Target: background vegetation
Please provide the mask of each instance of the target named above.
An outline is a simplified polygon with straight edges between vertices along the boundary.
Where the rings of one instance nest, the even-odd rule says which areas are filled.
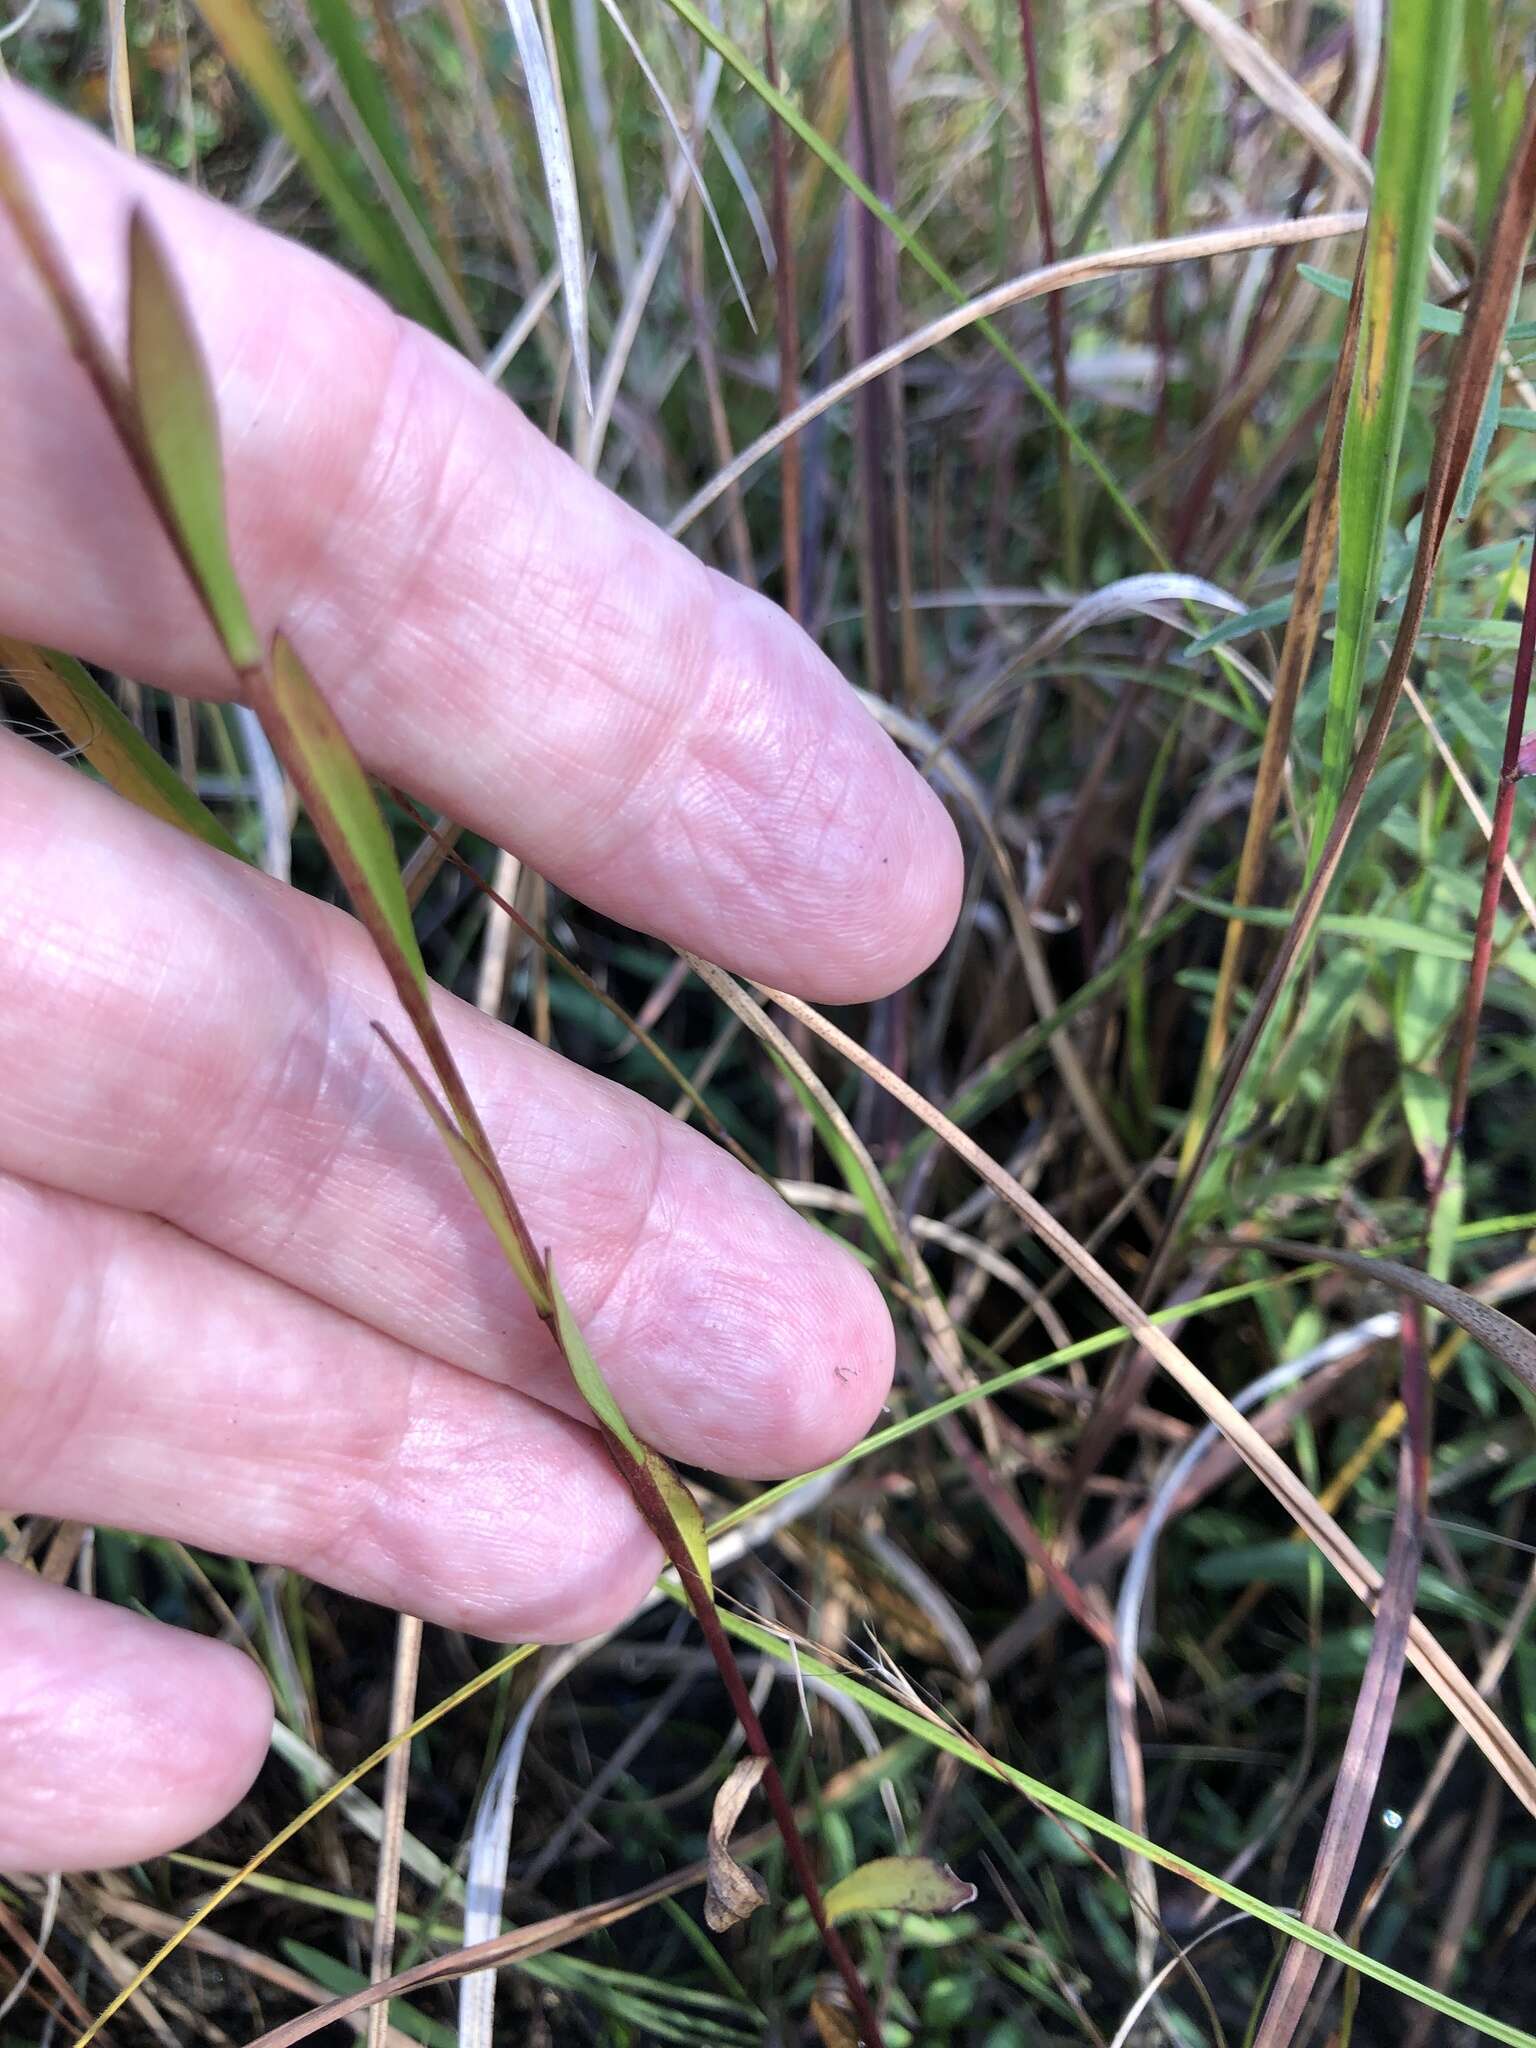
[[[1516,785],[1536,428],[1518,291],[1467,296],[1473,272],[1517,279],[1530,219],[1518,172],[1536,10],[1473,0],[1370,5],[1188,0],[1032,9],[1027,0],[774,7],[699,14],[683,0],[497,8],[477,0],[207,0],[199,7],[32,0],[3,45],[12,71],[213,192],[341,259],[459,346],[618,490],[722,567],[790,605],[951,800],[969,847],[971,886],[955,943],[913,990],[836,1023],[977,1143],[1169,1328],[1206,1385],[1253,1409],[1299,1479],[1289,1513],[1121,1327],[1122,1313],[1009,1194],[806,1018],[780,1012],[773,1054],[750,998],[569,900],[466,834],[448,859],[401,797],[388,810],[433,976],[682,1115],[696,1111],[621,1014],[640,1019],[725,1130],[819,1222],[855,1243],[888,1289],[903,1348],[890,1428],[773,1515],[752,1502],[720,1598],[826,1881],[907,1845],[952,1866],[978,1893],[959,1913],[861,1915],[851,1940],[891,2042],[1364,2041],[1456,2042],[1474,2026],[1379,1980],[1392,1970],[1519,2029],[1536,1986],[1531,1766],[1490,1769],[1477,1700],[1402,1669],[1411,1603],[1527,1751],[1536,1740],[1531,1401],[1466,1298],[1518,1303],[1531,1286],[1535,845]],[[136,1990],[110,2039],[241,2041],[369,1977],[381,1867],[400,1876],[399,1967],[462,1941],[465,1860],[499,1754],[518,1783],[504,1913],[525,1935],[484,2024],[509,2043],[850,2040],[819,1944],[770,1832],[750,1837],[773,1904],[723,1938],[702,1929],[697,1876],[713,1794],[740,1737],[694,1628],[664,1599],[603,1646],[522,1658],[428,1629],[416,1705],[466,1694],[414,1740],[404,1819],[375,1773],[327,1802]],[[389,1734],[396,1623],[270,1568],[37,1521],[4,1529],[14,1556],[89,1561],[98,1594],[247,1643],[272,1678],[281,1724],[268,1770],[225,1828],[152,1868],[0,1892],[1,1974],[48,1955],[0,2026],[9,2041],[67,2040],[226,1877]],[[310,821],[261,794],[276,763],[236,715],[102,680],[250,856],[337,891]],[[1333,1927],[1382,1967],[1308,1977],[1268,1924],[1215,1898],[1211,1876]],[[1320,1501],[1387,1581],[1377,1621],[1297,1532]],[[414,2041],[479,2039],[451,1984],[394,2001],[389,2025]],[[906,335],[922,342],[746,462],[777,422]],[[1410,1305],[1362,1261],[1386,1251],[1462,1291]],[[509,887],[550,954],[510,930],[476,879]],[[980,296],[1055,262],[1066,269],[977,320]],[[1199,1868],[1157,1873],[1103,1819]],[[1362,307],[1350,297],[1365,203],[1378,172]],[[750,1498],[698,1475],[716,1526]],[[1478,337],[1502,355],[1485,404]]]

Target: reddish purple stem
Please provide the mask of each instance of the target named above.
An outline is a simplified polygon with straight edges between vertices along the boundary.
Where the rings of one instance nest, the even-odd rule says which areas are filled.
[[[1533,560],[1526,591],[1520,640],[1513,674],[1503,755],[1493,814],[1449,1114],[1446,1141],[1430,1190],[1431,1212],[1444,1187],[1453,1157],[1464,1132],[1473,1056],[1491,965],[1497,912],[1512,829],[1516,783],[1531,770],[1531,746],[1524,733],[1533,660],[1536,655],[1536,564]]]

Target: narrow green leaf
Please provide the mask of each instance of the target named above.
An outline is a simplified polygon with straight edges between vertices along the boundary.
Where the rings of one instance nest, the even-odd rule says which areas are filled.
[[[198,0],[199,10],[231,63],[286,139],[341,230],[400,310],[437,332],[447,332],[436,297],[407,248],[299,89],[266,25],[251,0]]]
[[[644,1464],[667,1506],[706,1592],[713,1598],[713,1584],[706,1531],[701,1512],[693,1493],[666,1460],[650,1446],[644,1448]]]
[[[309,11],[319,40],[334,63],[355,110],[404,197],[425,223],[418,185],[397,126],[392,96],[386,79],[365,44],[351,0],[310,0]]]
[[[698,1505],[690,1490],[661,1455],[641,1440],[625,1419],[600,1370],[559,1283],[552,1258],[546,1258],[545,1272],[557,1336],[580,1393],[604,1429],[651,1479],[706,1588],[713,1595],[707,1536]]]
[[[1381,587],[1381,570],[1414,371],[1421,309],[1432,241],[1460,37],[1460,0],[1395,0],[1386,37],[1384,94],[1375,184],[1368,228],[1361,338],[1342,451],[1340,483],[1339,602],[1322,750],[1322,774],[1312,821],[1312,857],[1315,864],[1331,829],[1349,772]]]
[[[146,213],[136,207],[130,223],[130,385],[142,435],[183,550],[233,666],[244,671],[259,662],[261,649],[235,572],[228,542],[218,419],[210,380],[188,311],[161,239]]]
[[[226,830],[79,663],[71,657],[0,636],[0,663],[109,785],[145,810],[233,858],[244,857]]]
[[[1465,473],[1458,491],[1454,517],[1464,523],[1471,516],[1495,432],[1500,422],[1501,410],[1499,403],[1502,379],[1496,376],[1490,384]]]
[[[1489,221],[1509,151],[1499,84],[1497,39],[1487,0],[1467,0],[1464,36],[1464,56],[1467,79],[1467,100],[1477,172],[1476,231],[1480,238]]]
[[[367,778],[337,718],[289,642],[281,634],[273,640],[263,715],[276,726],[274,745],[299,787],[329,854],[365,922],[382,927],[381,951],[399,958],[425,1004],[431,986],[415,935],[410,907],[389,832]]]
[[[354,907],[371,936],[447,1101],[459,1132],[495,1183],[498,1205],[509,1227],[519,1234],[524,1254],[520,1269],[535,1277],[539,1266],[519,1212],[432,1007],[432,990],[413,927],[410,906],[390,835],[366,775],[341,726],[289,643],[279,634],[266,667],[254,679],[260,715],[281,761],[298,789]],[[536,1290],[534,1299],[542,1314],[549,1305]]]
[[[421,1073],[383,1025],[375,1023],[373,1027],[400,1066],[458,1168],[465,1183],[497,1239],[512,1270],[535,1305],[543,1312],[550,1306],[542,1276],[528,1256],[524,1235],[519,1230],[517,1218],[509,1209],[500,1177],[489,1167],[474,1144],[457,1129],[432,1092]]]
[[[951,1869],[929,1858],[893,1856],[869,1861],[833,1885],[826,1893],[824,1903],[829,1920],[835,1922],[860,1913],[892,1911],[926,1914],[951,1914],[976,1900],[978,1887],[959,1878]]]
[[[560,1342],[582,1397],[600,1422],[616,1438],[635,1461],[643,1463],[646,1447],[630,1428],[599,1369],[565,1296],[551,1258],[546,1261],[547,1283]]]
[[[1418,307],[1418,324],[1425,331],[1454,336],[1461,332],[1463,324],[1462,313],[1424,299]],[[1309,263],[1301,262],[1297,265],[1298,274],[1329,295],[1347,304],[1351,294],[1350,284],[1347,279],[1328,273]]]
[[[721,1622],[729,1634],[784,1664],[794,1656],[801,1667],[864,1707],[875,1719],[897,1727],[991,1779],[1012,1786],[1032,1802],[1084,1832],[1134,1852],[1279,1933],[1312,1946],[1327,1957],[1509,2048],[1536,2048],[1536,2035],[1479,2011],[1386,1964],[1334,1935],[1308,1926],[1292,1913],[1248,1892],[984,1750],[968,1731],[953,1729],[929,1711],[922,1712],[837,1670],[802,1647],[792,1652],[782,1638],[727,1609],[721,1609]]]
[[[811,1119],[817,1134],[850,1192],[854,1194],[878,1243],[900,1267],[906,1254],[891,1224],[886,1205],[873,1186],[860,1156],[793,1069],[771,1044],[767,1046],[769,1054]]]

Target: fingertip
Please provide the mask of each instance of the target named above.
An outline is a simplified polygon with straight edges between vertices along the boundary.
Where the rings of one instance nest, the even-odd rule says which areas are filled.
[[[0,1573],[0,1620],[7,1646],[7,1688],[0,1710],[0,1867],[21,1870],[107,1868],[163,1854],[223,1819],[247,1792],[267,1752],[272,1698],[260,1673],[240,1652],[8,1569]]]
[[[943,803],[835,666],[789,616],[757,594],[734,588],[718,605],[714,679],[704,720],[693,734],[692,758],[715,805],[726,790],[735,798],[734,830],[755,848],[756,858],[739,867],[717,861],[709,878],[716,892],[714,944],[700,949],[756,979],[819,1002],[854,1003],[889,995],[931,964],[955,927],[964,883],[960,838]],[[719,817],[705,815],[691,842],[724,841]],[[682,787],[684,806],[705,811],[696,783]]]
[[[805,1286],[787,1310],[776,1343],[781,1363],[772,1436],[773,1465],[758,1476],[775,1478],[816,1469],[844,1456],[866,1436],[887,1402],[894,1374],[895,1332],[887,1304],[876,1280],[855,1254],[830,1234],[796,1218],[808,1241],[804,1262]]]
[[[809,967],[804,985],[790,990],[811,1000],[835,1005],[880,999],[904,987],[931,965],[946,945],[958,919],[964,887],[964,860],[960,837],[945,805],[917,772],[898,756],[895,793],[876,852],[871,854],[861,888],[856,879],[839,892],[847,907],[846,944],[827,947]]]

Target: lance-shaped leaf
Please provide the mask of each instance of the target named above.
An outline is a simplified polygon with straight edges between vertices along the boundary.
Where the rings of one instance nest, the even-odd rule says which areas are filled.
[[[713,1596],[707,1537],[700,1511],[692,1493],[667,1462],[633,1432],[610,1391],[562,1290],[551,1257],[546,1257],[545,1270],[556,1334],[572,1376],[625,1468],[638,1502],[649,1520],[663,1514],[677,1531],[707,1595]]]
[[[217,412],[210,380],[189,314],[160,236],[143,210],[135,208],[130,224],[130,386],[146,453],[152,463],[178,543],[232,664],[243,671],[259,663],[261,650],[233,564],[228,540]]]
[[[298,787],[329,855],[391,975],[392,982],[448,1101],[451,1120],[406,1055],[381,1026],[380,1035],[402,1067],[526,1292],[552,1329],[580,1391],[595,1414],[653,1526],[659,1519],[674,1528],[708,1593],[711,1587],[707,1544],[698,1505],[682,1480],[629,1426],[602,1377],[547,1259],[540,1260],[431,1007],[429,982],[390,835],[365,773],[342,728],[290,645],[279,636],[261,683],[263,717],[277,752]]]
[[[454,1161],[466,1185],[490,1227],[519,1282],[541,1313],[549,1313],[549,1300],[539,1271],[528,1255],[526,1231],[520,1228],[517,1212],[507,1205],[500,1176],[455,1126],[437,1100],[418,1068],[382,1024],[375,1021],[373,1028],[398,1063]]]
[[[431,1010],[431,986],[413,927],[411,911],[389,831],[367,777],[337,717],[312,680],[293,646],[279,633],[259,685],[257,707],[274,749],[296,786],[355,910],[373,939],[463,1132],[488,1153],[482,1130]]]
[[[88,673],[73,657],[0,636],[0,667],[7,671],[111,787],[155,816],[182,829],[232,858],[242,858],[238,847],[223,826]]]
[[[929,1858],[896,1856],[869,1861],[832,1886],[825,1894],[826,1912],[833,1922],[861,1913],[888,1911],[928,1914],[950,1914],[973,1902],[977,1895],[977,1886],[959,1878],[951,1869]]]

